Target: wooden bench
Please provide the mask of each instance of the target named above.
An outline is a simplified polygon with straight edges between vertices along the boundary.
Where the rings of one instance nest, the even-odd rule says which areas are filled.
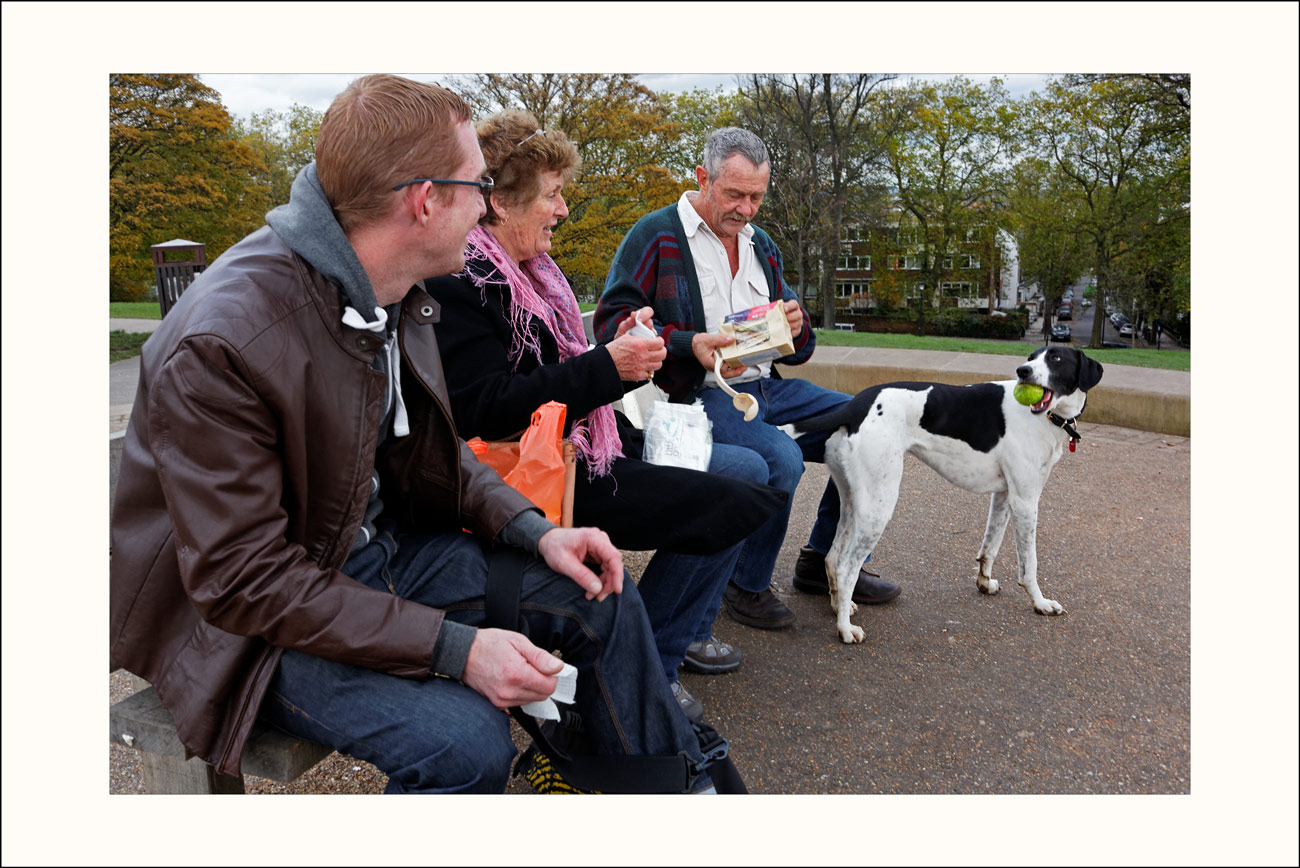
[[[133,676],[134,694],[112,705],[110,709],[110,741],[140,752],[143,774],[144,792],[152,794],[244,794],[244,777],[223,775],[198,757],[186,758],[186,752],[178,737],[173,720],[153,689],[143,679]],[[273,728],[255,725],[244,751],[241,770],[245,773],[279,782],[292,782],[334,751],[330,748],[295,738]],[[110,511],[121,461],[124,433],[110,434]],[[120,668],[110,659],[110,673]]]

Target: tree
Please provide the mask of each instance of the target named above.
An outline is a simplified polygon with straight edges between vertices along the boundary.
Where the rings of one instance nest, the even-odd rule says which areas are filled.
[[[948,269],[943,260],[957,255],[962,244],[983,230],[995,237],[994,230],[1007,223],[1003,209],[1005,198],[1004,179],[1013,147],[1013,114],[1005,88],[996,77],[984,87],[958,76],[940,82],[915,84],[893,95],[915,106],[889,143],[887,157],[899,204],[915,223],[915,239],[912,246],[924,281],[918,288],[917,334],[924,334],[924,324],[931,297]]]
[[[879,99],[882,86],[897,76],[873,74],[836,75],[828,74],[756,75],[749,76],[743,91],[742,117],[768,147],[772,159],[771,206],[765,219],[780,244],[794,256],[802,293],[815,254],[820,260],[819,295],[823,327],[833,328],[836,304],[835,267],[847,226],[862,221],[864,216],[880,204],[880,187],[870,184],[870,173],[883,155],[888,137],[904,113],[903,105]]]
[[[675,178],[688,185],[695,185],[695,168],[702,163],[705,140],[712,130],[738,125],[743,99],[739,93],[723,93],[720,88],[712,92],[697,89],[687,92],[663,96],[671,106],[670,117],[679,130],[676,140],[669,145],[666,166]]]
[[[1138,261],[1141,252],[1155,249],[1146,236],[1165,235],[1190,217],[1190,78],[1174,76],[1098,75],[1094,76],[1066,76],[1049,82],[1046,94],[1031,101],[1030,129],[1042,154],[1051,160],[1064,182],[1063,188],[1079,216],[1077,230],[1087,239],[1101,306],[1124,298],[1136,300],[1145,270]],[[1089,346],[1100,346],[1103,318],[1096,317]]]
[[[1078,228],[1077,204],[1071,200],[1064,186],[1064,180],[1049,162],[1041,158],[1029,156],[1015,166],[1009,186],[1009,213],[1012,219],[1012,230],[1018,244],[1022,279],[1038,282],[1049,311],[1057,310],[1065,291],[1089,266],[1088,252]],[[1051,316],[1044,316],[1041,327],[1045,339],[1049,334]]]
[[[645,213],[673,202],[687,186],[669,167],[683,128],[672,119],[670,104],[626,74],[489,74],[473,75],[464,95],[480,115],[509,107],[522,108],[533,114],[543,129],[559,129],[572,140],[582,158],[582,168],[564,194],[571,214],[556,229],[551,254],[569,277],[579,298],[594,300],[600,292],[618,244],[629,229]]]
[[[195,75],[117,74],[110,76],[110,299],[135,300],[146,298],[152,279],[150,245],[181,237],[206,244],[209,260],[259,225],[268,206],[267,190],[254,181],[268,169],[248,145],[238,139],[218,93],[202,84]]]
[[[286,112],[279,112],[269,109],[236,121],[237,135],[261,160],[268,170],[260,180],[266,186],[271,207],[288,202],[292,183],[299,171],[314,160],[315,143],[323,116],[322,111],[295,103]]]

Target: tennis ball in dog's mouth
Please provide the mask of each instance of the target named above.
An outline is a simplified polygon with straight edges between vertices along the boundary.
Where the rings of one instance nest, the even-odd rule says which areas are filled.
[[[1016,401],[1025,406],[1032,406],[1042,400],[1044,393],[1044,388],[1037,385],[1026,383],[1020,383],[1013,389],[1013,395]]]

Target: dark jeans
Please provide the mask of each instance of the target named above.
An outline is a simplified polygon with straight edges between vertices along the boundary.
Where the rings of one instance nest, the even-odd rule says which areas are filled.
[[[290,733],[326,745],[377,766],[389,776],[387,793],[504,792],[515,752],[507,714],[460,681],[438,677],[414,681],[289,650],[284,653],[260,713],[262,719]],[[530,557],[524,572],[520,609],[534,645],[556,651],[579,670],[576,706],[599,754],[672,755],[682,751],[697,761],[700,757],[697,739],[665,682],[642,600],[631,582],[601,603],[586,600],[578,584],[551,571],[542,561]],[[470,534],[395,535],[385,532],[347,561],[342,572],[373,588],[446,611],[449,619],[474,626],[483,625],[487,553]],[[709,785],[705,774],[695,788]]]
[[[790,498],[785,509],[774,514],[744,545],[731,579],[741,589],[759,593],[770,586],[774,567],[784,540],[796,489],[803,474],[805,461],[824,463],[824,447],[830,433],[808,434],[795,440],[776,427],[829,412],[850,400],[850,396],[820,387],[806,380],[764,378],[732,386],[736,391],[753,395],[759,401],[758,417],[748,422],[733,406],[731,397],[718,387],[701,388],[700,399],[711,422],[714,441],[748,448],[758,453],[766,461],[769,473],[768,484],[789,492]],[[840,512],[839,494],[832,480],[827,482],[808,543],[824,555],[832,543]]]

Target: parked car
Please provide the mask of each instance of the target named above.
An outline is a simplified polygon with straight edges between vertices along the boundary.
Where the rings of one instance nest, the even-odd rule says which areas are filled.
[[[1122,337],[1133,337],[1134,331],[1132,325],[1126,322],[1119,327],[1119,335]]]
[[[1070,326],[1060,323],[1052,325],[1050,341],[1062,341],[1069,342],[1072,338]]]
[[[1087,308],[1091,306],[1091,302],[1088,298],[1084,298],[1081,303],[1082,307]]]
[[[1062,307],[1057,314],[1057,320],[1072,320],[1072,310],[1068,307]]]
[[[1126,323],[1127,323],[1127,318],[1121,313],[1116,312],[1110,316],[1110,321],[1114,327],[1118,329]]]

